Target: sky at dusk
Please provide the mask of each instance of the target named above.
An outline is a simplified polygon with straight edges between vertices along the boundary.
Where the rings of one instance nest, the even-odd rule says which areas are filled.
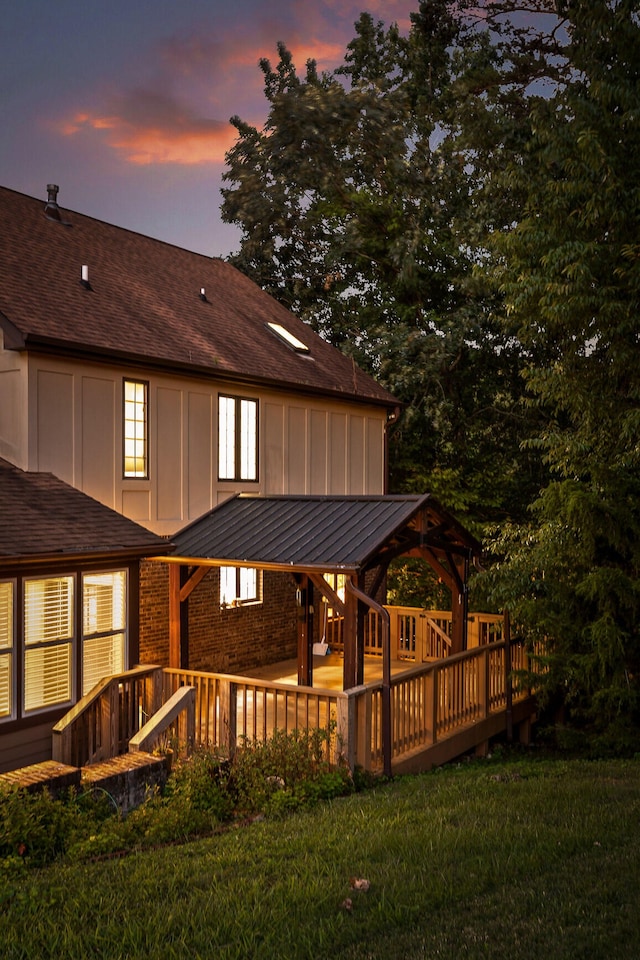
[[[267,117],[259,59],[265,56],[277,61],[276,42],[281,40],[288,46],[301,73],[308,57],[316,58],[320,71],[342,63],[346,45],[354,35],[354,23],[362,9],[406,29],[415,0],[172,0],[13,0],[4,4],[0,36],[0,184],[46,201],[46,183],[60,184],[59,205],[209,255],[224,256],[239,246],[237,229],[222,223],[219,212],[224,153],[233,143],[235,131],[228,122],[233,114],[260,127]]]

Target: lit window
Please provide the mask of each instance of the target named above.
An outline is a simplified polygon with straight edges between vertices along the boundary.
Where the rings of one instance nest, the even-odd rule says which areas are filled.
[[[266,326],[289,346],[298,353],[309,353],[309,347],[300,340],[293,334],[280,324],[273,322],[268,322]]]
[[[122,570],[117,572],[84,574],[83,579],[82,695],[86,694],[104,677],[120,673],[125,669],[126,631],[126,571]]]
[[[13,582],[1,582],[0,587],[0,719],[13,716],[13,655],[14,633],[14,615],[13,610],[14,586]]]
[[[256,400],[221,395],[219,399],[218,476],[220,480],[253,481],[257,480],[257,418],[258,404]]]
[[[148,384],[143,382],[124,380],[123,428],[124,457],[123,472],[125,477],[148,478]]]
[[[259,572],[256,568],[220,567],[220,602],[222,606],[235,606],[248,603],[258,603],[261,599],[261,577]]]
[[[73,611],[73,576],[38,580],[25,581],[24,642],[24,712],[46,708],[71,701],[73,692],[72,687]]]

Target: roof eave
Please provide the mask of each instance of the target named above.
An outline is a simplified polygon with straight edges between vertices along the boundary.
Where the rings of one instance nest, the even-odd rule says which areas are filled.
[[[37,554],[0,555],[0,569],[6,568],[27,567],[50,565],[67,565],[71,563],[137,561],[153,557],[157,559],[164,558],[155,544],[139,548],[116,548],[112,550],[80,551],[75,550],[50,552]],[[167,550],[174,550],[174,545],[170,544]]]
[[[184,373],[207,379],[220,379],[244,384],[259,385],[273,389],[274,385],[283,391],[330,397],[392,409],[400,407],[401,403],[390,395],[386,397],[340,390],[336,388],[325,388],[299,382],[277,379],[251,374],[240,373],[221,366],[202,365],[134,354],[105,347],[93,347],[58,339],[31,334],[23,335],[7,320],[7,331],[15,331],[4,340],[6,349],[31,350],[48,354],[102,363],[117,361],[131,367]]]
[[[361,569],[359,565],[330,563],[318,564],[303,564],[284,562],[250,560],[245,558],[241,559],[229,557],[222,558],[206,557],[193,557],[178,555],[180,556],[163,556],[151,557],[147,559],[171,564],[175,564],[216,567],[231,566],[257,569],[278,572],[293,573],[338,573],[357,574]]]

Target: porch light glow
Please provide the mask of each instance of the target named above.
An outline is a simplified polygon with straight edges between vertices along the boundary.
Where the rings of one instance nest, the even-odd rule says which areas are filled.
[[[309,353],[309,347],[302,342],[279,323],[272,322],[268,322],[267,325],[271,330],[273,332],[297,352],[302,353]]]

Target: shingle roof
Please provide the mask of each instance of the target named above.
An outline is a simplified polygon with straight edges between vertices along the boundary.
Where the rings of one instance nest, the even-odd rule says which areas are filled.
[[[131,558],[164,554],[172,548],[168,542],[48,473],[25,472],[0,458],[0,566],[26,560],[78,557],[85,559],[107,555],[127,556]]]
[[[224,561],[230,564],[245,564],[286,568],[361,571],[372,563],[383,547],[405,534],[416,515],[422,514],[430,526],[437,527],[440,539],[450,536],[451,545],[462,544],[479,554],[479,544],[430,496],[361,496],[357,497],[307,496],[266,496],[239,494],[222,503],[172,537],[176,557]]]
[[[105,356],[198,373],[268,383],[326,394],[338,394],[392,406],[395,399],[375,381],[230,264],[155,240],[59,207],[63,224],[45,216],[45,201],[0,187],[0,324],[5,330],[5,345],[18,349],[41,346],[88,356]],[[265,326],[269,321],[281,324],[309,347],[309,354],[296,353]],[[83,264],[88,266],[90,291],[80,283]],[[206,303],[200,299],[201,288],[205,289]]]

